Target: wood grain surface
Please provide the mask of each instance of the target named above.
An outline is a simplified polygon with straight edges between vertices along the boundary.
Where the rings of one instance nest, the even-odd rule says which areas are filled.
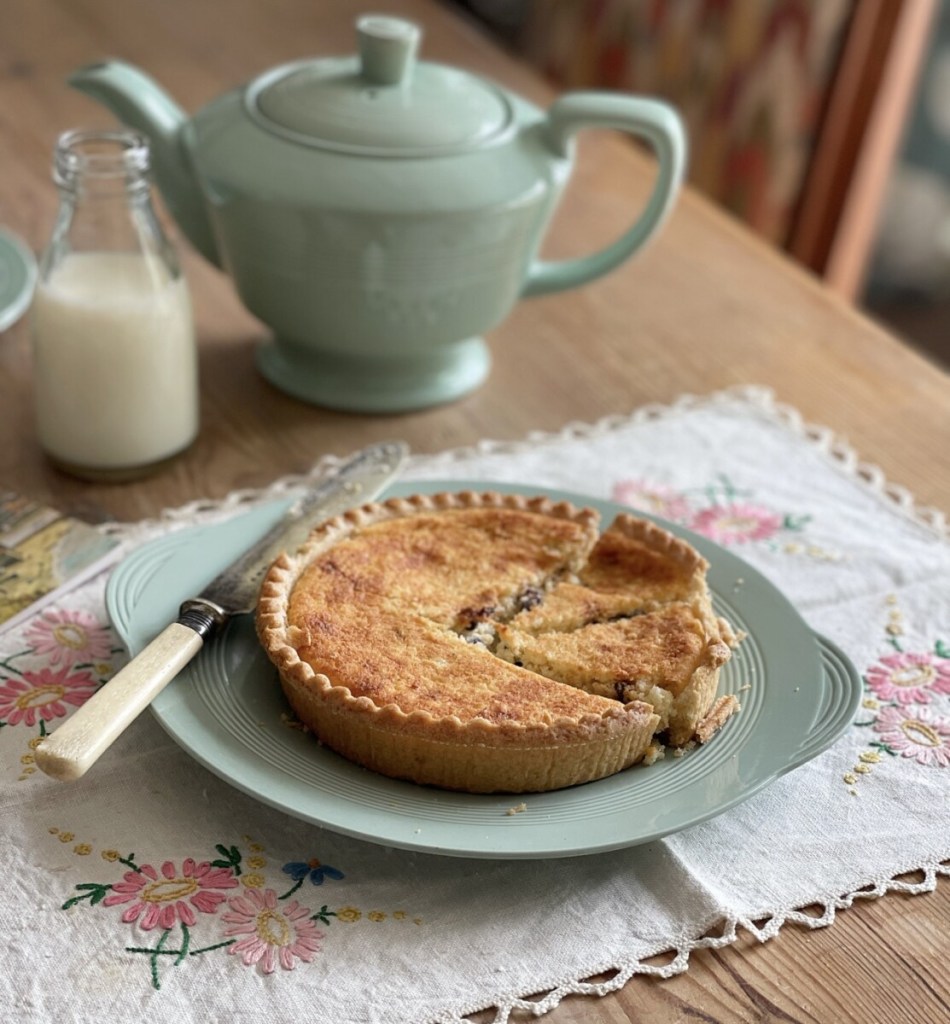
[[[227,278],[203,263],[174,230],[193,295],[199,332],[202,385],[202,431],[193,448],[158,475],[137,484],[101,485],[74,481],[47,465],[38,447],[33,422],[29,333],[24,321],[0,337],[0,482],[92,519],[134,520],[199,497],[214,498],[307,468],[326,452],[342,454],[372,440],[402,437],[417,451],[435,451],[485,438],[510,439],[693,394],[745,383],[769,386],[808,420],[829,426],[922,503],[950,509],[950,378],[693,193],[685,194],[661,239],[614,275],[572,293],[524,301],[489,338],[494,360],[492,376],[479,392],[453,405],[401,416],[368,417],[328,412],[291,399],[264,382],[253,365],[254,347],[267,333],[240,305]],[[57,132],[71,127],[111,125],[111,117],[63,84],[68,72],[92,60],[117,56],[145,67],[190,111],[278,62],[354,50],[353,21],[363,7],[354,0],[162,0],[0,0],[0,222],[39,250],[49,234],[57,200],[48,169]],[[727,948],[696,952],[686,973],[665,981],[636,976],[619,992],[600,999],[571,997],[544,1019],[556,1024],[602,1022],[936,1022],[950,1019],[948,884],[929,895],[860,901],[821,931],[789,926],[765,945],[746,936]],[[546,257],[579,255],[615,237],[650,189],[652,162],[622,138],[591,132],[581,144],[576,173],[545,248]],[[372,9],[406,15],[424,25],[423,55],[493,77],[544,105],[551,99],[547,87],[452,10],[431,0],[380,1]]]

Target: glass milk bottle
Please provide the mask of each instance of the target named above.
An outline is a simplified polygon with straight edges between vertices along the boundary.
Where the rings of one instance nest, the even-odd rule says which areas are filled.
[[[59,190],[60,205],[50,241],[42,257],[32,310],[35,409],[39,441],[51,462],[74,475],[97,480],[124,480],[147,474],[184,449],[195,439],[199,424],[197,351],[189,293],[175,254],[154,213],[150,195],[148,142],[134,132],[72,132],[58,138],[52,176]]]

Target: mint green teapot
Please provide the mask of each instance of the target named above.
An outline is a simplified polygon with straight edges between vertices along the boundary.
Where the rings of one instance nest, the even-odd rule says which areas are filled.
[[[456,68],[415,60],[420,30],[410,22],[368,15],[357,22],[359,56],[310,60],[280,66],[212,102],[190,120],[151,78],[120,61],[90,65],[70,76],[71,84],[109,107],[117,117],[151,138],[156,183],[182,231],[202,254],[231,275],[243,304],[274,332],[258,350],[258,367],[277,388],[315,404],[359,412],[392,412],[421,408],[460,397],[484,382],[491,358],[481,335],[501,322],[520,298],[575,287],[611,271],[643,245],[661,226],[679,191],[686,150],[681,122],[672,108],[655,100],[597,92],[565,94],[546,112],[492,83]],[[651,197],[632,228],[601,252],[568,261],[544,262],[536,257],[548,224],[571,172],[573,135],[587,127],[617,128],[647,141],[657,154],[659,169]]]

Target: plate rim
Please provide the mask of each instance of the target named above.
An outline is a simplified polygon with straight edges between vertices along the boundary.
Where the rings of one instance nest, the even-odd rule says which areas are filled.
[[[13,270],[12,283],[18,287],[16,291],[0,292],[0,332],[5,331],[14,325],[27,310],[31,302],[37,279],[38,271],[36,259],[24,240],[7,228],[0,228],[0,262],[5,262],[6,269]]]

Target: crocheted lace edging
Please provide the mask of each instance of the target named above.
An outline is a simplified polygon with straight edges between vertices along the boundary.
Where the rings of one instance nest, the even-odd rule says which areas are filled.
[[[572,422],[555,432],[530,432],[524,439],[512,441],[486,440],[440,453],[414,455],[410,461],[410,471],[437,460],[453,464],[473,455],[515,453],[567,440],[597,437],[639,423],[665,418],[695,409],[745,403],[810,442],[850,477],[888,499],[910,518],[944,537],[950,536],[947,516],[940,509],[919,505],[909,490],[888,480],[880,467],[862,460],[848,442],[826,427],[807,423],[795,408],[777,401],[772,390],[763,386],[743,385],[703,395],[684,394],[669,404],[652,403],[639,407],[631,413],[607,416],[593,423]],[[134,524],[106,523],[99,528],[105,532],[122,537],[138,536],[149,532],[161,523],[184,525],[244,508],[266,500],[272,500],[312,486],[330,474],[344,460],[334,455],[324,455],[306,474],[285,475],[264,488],[235,490],[220,500],[197,500],[175,508],[164,510],[158,518]]]
[[[691,954],[696,950],[721,948],[736,943],[742,928],[761,942],[774,938],[786,924],[796,924],[813,930],[833,925],[838,911],[850,908],[856,900],[879,898],[891,892],[917,895],[935,891],[938,876],[950,876],[950,862],[933,861],[900,873],[923,872],[924,878],[912,883],[898,876],[878,880],[843,896],[825,901],[812,901],[808,907],[821,907],[821,915],[796,908],[778,910],[758,921],[740,916],[731,916],[714,920],[694,939],[671,946],[661,946],[644,954],[618,958],[614,962],[593,964],[572,980],[555,979],[541,994],[525,994],[508,998],[497,998],[490,1003],[449,1010],[447,1014],[432,1019],[426,1024],[471,1024],[471,1014],[494,1010],[496,1015],[484,1024],[509,1024],[513,1012],[520,1011],[539,1017],[551,1011],[567,996],[578,995],[599,997],[621,990],[636,974],[666,979],[687,971]],[[648,963],[651,959],[664,954],[671,958],[661,965]],[[610,973],[606,981],[589,980]]]

